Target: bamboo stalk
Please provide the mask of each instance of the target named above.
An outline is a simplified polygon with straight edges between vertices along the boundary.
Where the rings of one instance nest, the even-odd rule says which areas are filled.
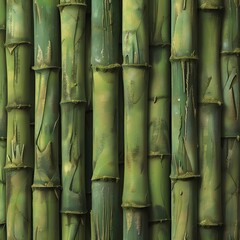
[[[59,140],[58,135],[59,113],[59,86],[60,46],[59,42],[60,38],[59,29],[59,13],[57,8],[58,0],[34,0],[34,50],[34,67],[36,83],[35,86],[36,93],[35,94],[35,162],[33,192],[33,239],[59,239],[59,204],[60,194],[59,190],[60,186],[59,167]]]
[[[224,225],[223,232],[223,239],[239,239],[240,235],[239,233],[240,223],[239,204],[240,170],[239,172],[240,164],[239,160],[240,152],[240,145],[239,141],[240,129],[240,120],[239,116],[240,108],[240,75],[239,71],[240,63],[239,59],[240,47],[240,16],[239,12],[240,8],[240,2],[232,0],[230,1],[224,0],[224,6],[225,10],[223,20],[221,55],[221,74],[223,98],[223,113],[222,117],[223,121],[222,138],[222,179],[223,193],[222,191],[223,205],[223,221]]]
[[[86,206],[85,175],[85,109],[86,105],[85,86],[85,25],[86,5],[84,1],[74,1],[66,2],[61,0],[59,5],[61,20],[62,64],[62,95],[61,99],[62,133],[62,200],[61,208],[62,216],[62,239],[85,239],[85,215],[87,211]]]
[[[123,73],[124,95],[124,182],[122,202],[123,212],[123,239],[148,239],[148,209],[150,202],[148,184],[147,142],[147,116],[148,94],[148,76],[149,52],[148,17],[148,0],[141,1],[123,0],[122,46],[123,50]]]
[[[93,72],[93,165],[92,188],[92,198],[91,227],[92,239],[117,239],[119,235],[118,214],[118,210],[119,186],[118,181],[119,177],[118,162],[118,83],[119,79],[118,72],[119,66],[118,61],[119,19],[119,5],[117,0],[107,1],[93,0],[92,5],[92,48],[91,48]]]
[[[197,49],[197,33],[196,29],[197,21],[197,2],[194,0],[189,1],[177,0],[172,0],[172,46],[171,50],[172,70],[172,159],[171,170],[172,192],[172,239],[182,239],[187,238],[192,239],[196,239],[197,233],[197,199],[196,195],[197,184],[196,180],[199,176],[198,169],[197,146],[197,117],[196,113],[197,93],[197,75],[196,71]]]
[[[8,113],[7,134],[7,157],[5,169],[6,169],[6,207],[7,229],[7,239],[21,239],[31,239],[31,189],[32,179],[33,157],[33,152],[31,147],[30,128],[30,114],[31,100],[29,95],[31,83],[31,76],[30,72],[32,53],[32,27],[31,23],[32,15],[32,5],[30,1],[18,1],[18,2],[11,0],[7,1],[6,18],[6,53],[8,92],[7,109]]]
[[[151,63],[149,82],[149,118],[148,122],[149,126],[148,141],[148,164],[149,186],[151,202],[151,206],[149,210],[149,224],[150,239],[171,239],[171,226],[170,189],[170,178],[169,180],[171,160],[170,157],[171,152],[170,145],[170,64],[169,60],[170,56],[170,19],[171,21],[170,0],[164,1],[155,0],[149,3],[150,45],[150,65]]]
[[[6,34],[6,0],[1,0],[0,3],[1,8],[0,9],[0,64],[1,68],[0,83],[0,136],[0,239],[5,240],[6,238],[6,182],[4,168],[6,160],[6,149],[7,127],[7,114],[6,110],[7,100],[7,80],[6,61],[5,48],[4,46]]]
[[[201,180],[199,188],[198,220],[199,226],[199,233],[200,239],[208,240],[209,239],[220,239],[221,234],[220,227],[222,224],[221,179],[221,109],[222,101],[220,67],[220,48],[221,26],[221,12],[223,1],[217,0],[198,0],[199,10],[199,100],[199,157]]]
[[[93,140],[93,114],[92,99],[93,89],[92,91],[93,85],[93,76],[91,64],[91,10],[90,1],[87,1],[87,5],[86,26],[86,81],[86,94],[87,98],[86,117],[86,134],[85,143],[86,151],[85,149],[86,155],[86,190],[87,208],[88,214],[87,212],[86,221],[86,239],[91,239],[91,219],[90,214],[92,206],[91,184],[92,170],[92,160],[93,146],[92,148]]]

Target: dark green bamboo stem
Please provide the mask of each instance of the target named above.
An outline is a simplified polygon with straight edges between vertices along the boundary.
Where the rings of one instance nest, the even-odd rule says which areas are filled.
[[[198,96],[199,105],[199,158],[201,179],[199,187],[198,221],[199,227],[199,238],[204,240],[213,239],[220,239],[220,227],[222,223],[221,180],[221,111],[222,101],[220,67],[220,50],[221,28],[221,15],[223,4],[223,0],[198,0],[199,12],[199,82],[199,98]]]
[[[92,27],[92,48],[91,48],[93,72],[93,165],[92,188],[92,200],[91,227],[92,239],[101,239],[103,240],[118,239],[120,230],[118,224],[119,196],[119,186],[118,181],[119,177],[118,162],[118,83],[119,79],[118,72],[120,66],[118,63],[118,42],[120,30],[119,21],[119,1],[115,0],[93,0],[92,3],[91,23]]]
[[[59,0],[35,0],[33,5],[34,19],[34,56],[35,86],[35,162],[33,192],[33,239],[37,240],[48,239],[53,239],[58,240],[60,231],[59,224],[59,206],[60,194],[59,189],[60,185],[59,168],[59,138],[58,134],[59,114],[59,91],[60,81],[59,77],[60,55],[59,12],[57,6]]]
[[[123,0],[123,25],[122,29],[123,65],[124,102],[124,182],[122,202],[123,212],[123,239],[148,239],[148,209],[150,202],[148,184],[147,144],[147,116],[148,94],[149,41],[148,28],[148,1],[146,0],[136,2],[132,0]]]
[[[240,201],[239,197],[240,177],[240,163],[239,159],[240,153],[240,145],[239,141],[240,131],[240,119],[239,115],[240,111],[240,61],[239,57],[240,51],[240,2],[232,0],[224,0],[224,11],[222,35],[221,58],[221,74],[223,98],[223,112],[222,117],[223,121],[222,138],[223,143],[222,146],[222,182],[223,190],[222,195],[223,200],[222,204],[223,208],[223,222],[224,226],[223,231],[223,239],[239,239],[240,235],[239,231],[240,225],[240,218],[239,207]]]
[[[0,9],[0,66],[1,70],[0,81],[0,123],[0,176],[0,239],[5,240],[6,238],[6,185],[4,168],[6,160],[6,149],[7,127],[7,114],[6,110],[7,98],[7,82],[6,59],[5,50],[4,43],[5,45],[6,27],[6,0],[1,0],[0,3],[1,8]]]
[[[93,82],[93,75],[91,65],[91,10],[90,1],[88,0],[87,3],[86,26],[86,66],[85,64],[86,72],[86,86],[85,84],[87,100],[86,113],[86,121],[85,148],[86,155],[85,153],[86,165],[85,163],[86,171],[86,182],[86,193],[87,205],[86,228],[86,239],[89,240],[91,239],[91,219],[90,214],[92,206],[91,201],[92,201],[91,188],[92,166],[92,156],[93,150],[92,146],[93,142],[93,117],[92,96],[93,92],[92,88]]]
[[[69,1],[61,0],[59,7],[61,19],[62,67],[62,83],[61,110],[62,122],[61,120],[62,130],[62,199],[61,203],[62,223],[62,239],[85,239],[85,215],[87,211],[86,204],[85,177],[85,109],[86,105],[85,86],[85,25],[86,5],[84,1]]]
[[[194,0],[187,1],[181,0],[172,0],[172,39],[171,46],[172,76],[172,160],[171,169],[172,191],[172,239],[197,239],[197,184],[196,180],[199,176],[198,169],[197,146],[197,117],[196,113],[197,109],[197,72],[197,61],[197,28],[197,2]]]
[[[6,207],[7,229],[7,239],[31,239],[31,189],[32,179],[33,157],[33,152],[31,147],[30,128],[30,108],[31,101],[30,96],[31,74],[30,74],[32,54],[32,5],[30,0],[18,1],[18,2],[11,0],[7,1],[6,18],[6,48],[8,95],[7,112],[8,110],[7,145],[7,156],[5,169],[6,171]]]
[[[170,205],[171,201],[170,178],[169,180],[171,160],[170,156],[171,152],[170,145],[170,66],[170,25],[171,15],[170,6],[171,2],[169,0],[163,1],[156,0],[149,3],[150,45],[150,66],[151,64],[149,82],[149,117],[148,122],[149,126],[148,141],[148,164],[149,186],[151,202],[151,206],[149,210],[149,229],[150,239],[158,240],[159,239],[171,239],[171,212]]]

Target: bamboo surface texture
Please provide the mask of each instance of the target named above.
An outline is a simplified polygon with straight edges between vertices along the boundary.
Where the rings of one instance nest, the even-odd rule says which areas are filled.
[[[240,236],[240,117],[240,0],[0,0],[0,240],[206,240],[239,240]]]

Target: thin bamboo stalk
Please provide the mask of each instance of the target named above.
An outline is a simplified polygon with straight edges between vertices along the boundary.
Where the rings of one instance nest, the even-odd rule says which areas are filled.
[[[170,56],[170,24],[171,16],[170,6],[171,2],[169,0],[163,1],[156,0],[149,3],[150,45],[150,66],[151,64],[149,82],[149,117],[148,122],[149,126],[148,141],[148,164],[149,186],[151,202],[151,206],[149,210],[149,227],[150,239],[171,239],[171,213],[170,202],[171,192],[169,175],[170,175],[171,160],[170,133],[170,64],[169,60]]]
[[[123,73],[124,95],[124,182],[122,202],[123,212],[123,239],[148,239],[148,209],[150,202],[148,184],[147,142],[147,109],[148,103],[149,53],[148,15],[148,0],[139,1],[127,0],[123,0],[122,44],[123,52]]]
[[[92,99],[93,89],[92,91],[93,85],[93,76],[91,64],[91,9],[90,2],[89,0],[87,1],[87,5],[86,26],[86,66],[85,64],[86,70],[86,83],[85,88],[86,86],[87,105],[86,110],[86,124],[85,147],[86,157],[85,155],[86,163],[85,165],[86,169],[86,193],[87,205],[86,228],[86,239],[91,239],[91,219],[90,214],[92,206],[91,184],[92,170],[92,160],[93,146],[92,148],[93,142],[93,114]]]
[[[61,0],[59,5],[61,21],[62,65],[62,94],[61,98],[62,134],[62,198],[61,206],[62,218],[62,239],[85,239],[85,215],[87,211],[86,204],[85,177],[85,109],[86,105],[85,82],[85,25],[86,5],[84,1],[69,1]]]
[[[223,6],[223,0],[198,0],[199,12],[199,84],[199,141],[199,160],[201,179],[199,187],[198,221],[199,227],[199,233],[200,239],[208,240],[209,239],[220,239],[221,234],[220,227],[222,224],[221,179],[221,113],[222,99],[220,71],[220,50],[221,28],[221,10]]]
[[[224,226],[223,231],[223,239],[239,239],[240,219],[239,209],[240,203],[239,195],[240,179],[240,163],[239,159],[240,155],[240,145],[239,141],[240,129],[240,120],[239,116],[240,110],[240,62],[239,58],[240,48],[240,2],[232,0],[224,0],[224,11],[222,35],[221,58],[221,75],[223,98],[223,112],[222,117],[223,121],[222,126],[222,183],[223,189],[222,193],[223,205],[223,222]]]
[[[103,1],[95,0],[92,3],[92,48],[91,48],[93,72],[93,165],[92,188],[92,198],[91,227],[92,239],[118,239],[119,233],[118,217],[119,203],[119,186],[118,181],[119,177],[118,162],[118,80],[119,82],[118,70],[120,66],[118,63],[118,42],[120,30],[119,27],[119,1],[115,0],[110,1],[106,0]]]
[[[33,152],[31,147],[30,128],[30,114],[31,100],[29,95],[31,83],[31,75],[32,41],[32,6],[31,1],[19,1],[7,0],[6,19],[6,48],[8,95],[7,112],[8,110],[7,144],[6,177],[6,207],[7,229],[7,239],[21,239],[31,239],[31,189],[32,179],[33,157]]]
[[[58,135],[59,113],[59,88],[60,84],[59,77],[60,55],[60,46],[59,42],[60,38],[59,29],[59,13],[57,8],[58,0],[34,0],[34,50],[34,56],[35,86],[35,158],[34,181],[32,186],[33,192],[33,239],[52,239],[59,240],[59,206],[60,194],[59,190],[60,186],[59,165],[59,140]]]
[[[172,192],[172,239],[182,239],[186,238],[193,239],[197,239],[197,183],[195,179],[199,177],[198,168],[197,145],[197,117],[196,113],[197,107],[197,62],[196,64],[197,56],[197,2],[194,0],[189,1],[179,0],[172,0],[172,46],[171,50],[172,70],[172,159],[171,170]]]
[[[0,3],[0,64],[1,68],[0,83],[0,136],[0,239],[5,240],[6,238],[6,184],[4,168],[6,160],[6,149],[7,127],[7,114],[6,110],[7,100],[7,80],[6,61],[5,48],[4,46],[6,34],[6,0],[1,0]]]

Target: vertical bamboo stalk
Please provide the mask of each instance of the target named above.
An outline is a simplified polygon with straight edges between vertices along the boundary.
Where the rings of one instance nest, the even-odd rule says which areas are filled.
[[[30,72],[32,55],[32,5],[30,0],[19,1],[7,0],[6,21],[6,48],[8,95],[7,112],[8,110],[7,144],[6,177],[6,207],[7,229],[7,239],[31,239],[31,189],[32,179],[33,157],[33,152],[31,147],[30,128],[30,113],[31,101],[30,96],[31,76]]]
[[[62,197],[61,205],[62,221],[62,239],[85,239],[85,226],[86,202],[85,179],[85,109],[86,105],[85,82],[85,26],[86,6],[85,1],[78,1],[74,0],[70,1],[61,0],[59,7],[61,19],[62,66],[61,113],[62,119],[61,123],[62,135]]]
[[[170,175],[171,158],[170,135],[170,60],[170,29],[171,11],[170,7],[171,3],[169,0],[163,1],[156,0],[149,3],[150,47],[150,66],[151,64],[149,80],[149,117],[148,122],[149,126],[148,141],[148,166],[149,186],[151,202],[151,206],[149,210],[149,229],[150,239],[171,239],[171,214],[170,201],[171,192],[169,175]]]
[[[195,0],[186,1],[182,0],[172,0],[172,46],[171,50],[172,72],[172,159],[171,170],[172,192],[172,239],[196,239],[197,233],[197,185],[196,178],[199,177],[198,170],[197,145],[197,117],[196,113],[197,105],[196,91],[197,83],[197,70],[196,66],[197,54],[197,3]]]
[[[124,182],[122,202],[123,212],[123,239],[148,239],[148,208],[150,203],[149,199],[148,178],[147,149],[147,117],[148,95],[149,40],[148,29],[148,0],[139,1],[127,0],[123,0],[123,22],[122,30],[123,64],[124,103]]]
[[[60,196],[59,189],[60,185],[59,168],[59,139],[58,135],[59,113],[59,88],[60,84],[59,77],[60,55],[60,46],[59,42],[60,38],[59,29],[59,14],[57,6],[59,0],[34,0],[34,50],[34,55],[35,85],[35,162],[33,192],[33,239],[59,239],[59,202]]]
[[[221,110],[222,100],[220,70],[220,50],[221,28],[221,10],[223,6],[223,0],[198,0],[199,12],[199,99],[199,158],[201,179],[199,189],[199,202],[198,206],[199,212],[198,216],[199,232],[200,239],[208,240],[209,239],[220,239],[220,227],[222,223],[221,180]]]
[[[239,141],[240,131],[240,119],[239,115],[240,111],[240,62],[239,58],[240,48],[240,2],[232,0],[224,0],[224,11],[222,35],[221,58],[221,75],[223,99],[223,113],[222,117],[223,121],[222,138],[223,143],[222,146],[222,182],[223,190],[222,192],[223,200],[222,204],[223,208],[223,222],[224,226],[223,231],[223,239],[239,239],[240,219],[239,207],[240,205],[239,193],[240,181],[240,163],[239,159],[240,155],[240,145]]]
[[[93,83],[93,75],[91,65],[91,10],[90,1],[88,0],[87,3],[86,26],[86,66],[85,64],[86,70],[86,94],[87,98],[86,117],[86,124],[85,147],[86,157],[85,155],[86,163],[85,165],[86,169],[86,190],[87,208],[88,214],[87,212],[86,221],[86,239],[91,239],[91,219],[90,214],[92,206],[91,201],[92,201],[91,188],[92,166],[92,159],[93,149],[92,145],[93,143],[93,114],[92,97],[93,91],[92,87]]]
[[[118,62],[119,16],[119,5],[117,0],[92,0],[92,45],[91,52],[92,56],[93,78],[93,165],[92,188],[92,204],[91,221],[92,239],[117,239],[119,235],[118,214],[119,209],[118,204],[119,187],[118,181],[119,177],[118,162],[118,82],[119,78],[118,73],[119,66]]]
[[[1,0],[0,3],[0,66],[1,70],[0,81],[0,134],[0,239],[5,240],[6,238],[6,185],[4,168],[6,160],[6,149],[7,127],[7,114],[6,110],[7,98],[7,80],[6,61],[5,48],[4,46],[6,34],[6,0]]]

